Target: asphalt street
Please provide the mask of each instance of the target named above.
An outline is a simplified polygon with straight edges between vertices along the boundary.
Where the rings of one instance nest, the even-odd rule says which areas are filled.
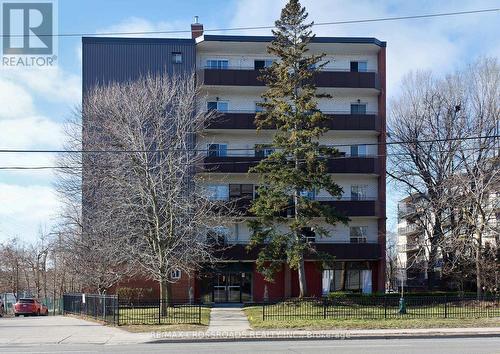
[[[130,353],[215,353],[345,353],[382,353],[386,354],[393,353],[413,353],[444,354],[448,353],[459,354],[472,353],[476,354],[487,353],[500,353],[500,338],[438,338],[434,339],[404,339],[354,340],[277,341],[222,342],[216,343],[153,343],[122,345],[86,345],[72,344],[40,345],[0,345],[0,353],[119,353],[123,354]]]

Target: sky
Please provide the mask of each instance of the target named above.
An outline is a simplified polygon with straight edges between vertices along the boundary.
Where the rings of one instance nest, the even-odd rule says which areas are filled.
[[[481,56],[500,56],[500,12],[469,15],[345,25],[317,26],[313,31],[320,36],[355,36],[374,37],[387,42],[387,70],[388,98],[397,96],[399,83],[402,77],[411,70],[431,70],[440,75],[452,72],[472,62]],[[71,117],[81,98],[81,37],[59,37],[57,67],[34,69],[6,69],[0,66],[0,149],[60,149],[64,141],[64,121]],[[271,25],[279,16],[285,0],[210,0],[206,1],[136,0],[58,0],[58,32],[92,34],[106,32],[130,32],[188,30],[195,14],[207,29]],[[35,240],[40,227],[49,230],[56,220],[59,204],[53,188],[55,174],[49,170],[30,170],[16,171],[0,170],[0,242],[13,237],[18,237],[26,241]],[[377,18],[484,9],[500,7],[500,1],[483,0],[467,1],[439,0],[373,1],[301,0],[309,13],[309,19],[318,23],[336,21]],[[30,166],[55,165],[51,154],[0,154],[0,166]],[[387,189],[388,209],[388,229],[394,231],[396,226],[396,202],[401,196],[394,185],[389,184]],[[270,35],[270,30],[236,31],[219,34],[237,34]],[[189,37],[190,33],[181,33],[175,37]],[[154,35],[160,38],[173,35]]]

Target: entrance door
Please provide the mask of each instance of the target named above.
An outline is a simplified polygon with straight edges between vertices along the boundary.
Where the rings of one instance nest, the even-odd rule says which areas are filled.
[[[234,302],[241,302],[241,273],[218,273],[214,275],[213,290],[213,300],[215,303]]]
[[[227,276],[226,274],[218,273],[219,274],[215,274],[213,286],[213,301],[217,303],[226,302],[227,302],[227,297],[226,284]]]

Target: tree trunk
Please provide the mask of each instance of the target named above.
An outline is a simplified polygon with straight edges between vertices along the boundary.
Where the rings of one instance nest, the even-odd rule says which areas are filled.
[[[160,281],[160,302],[161,312],[162,316],[167,316],[167,311],[168,305],[171,301],[171,284],[167,281],[167,277],[163,276]]]
[[[482,242],[481,231],[478,230],[477,235],[477,239],[478,245],[476,249],[475,261],[476,265],[476,288],[477,300],[479,300],[481,296],[482,292],[482,285],[481,266],[481,262]]]
[[[437,283],[435,268],[439,257],[438,246],[441,239],[441,214],[439,211],[436,216],[436,220],[433,227],[432,238],[430,239],[430,243],[429,258],[427,268],[427,284],[428,290],[433,290]]]
[[[304,259],[305,258],[301,257],[298,268],[299,289],[299,297],[302,298],[306,296],[307,294],[307,284],[305,270],[305,264]]]

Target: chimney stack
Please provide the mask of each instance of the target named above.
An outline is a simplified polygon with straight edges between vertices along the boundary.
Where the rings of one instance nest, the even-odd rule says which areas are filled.
[[[194,22],[191,26],[192,39],[194,39],[198,37],[203,35],[203,24],[201,24],[200,25],[198,16],[194,16]]]

